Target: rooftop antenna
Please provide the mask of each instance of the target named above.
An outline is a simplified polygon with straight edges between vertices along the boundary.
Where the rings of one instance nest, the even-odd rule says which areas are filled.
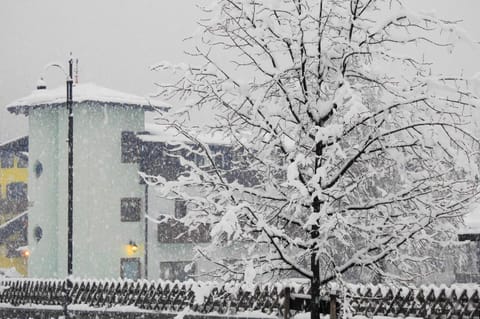
[[[76,58],[75,61],[75,84],[78,84],[79,75],[78,58]]]

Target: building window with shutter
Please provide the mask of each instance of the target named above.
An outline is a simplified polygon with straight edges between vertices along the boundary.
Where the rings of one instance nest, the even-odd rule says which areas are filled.
[[[135,222],[140,221],[141,217],[141,198],[122,198],[121,201],[121,221],[124,222]]]

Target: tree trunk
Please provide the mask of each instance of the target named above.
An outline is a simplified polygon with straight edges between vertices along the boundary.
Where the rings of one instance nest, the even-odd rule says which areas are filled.
[[[320,268],[316,245],[313,241],[311,248],[311,260],[310,266],[312,274],[311,285],[311,319],[320,319]],[[320,168],[322,164],[321,159],[323,152],[323,143],[317,143],[315,149],[316,158],[315,161],[315,174],[319,168]],[[321,202],[319,197],[315,196],[313,200],[312,207],[314,214],[318,214],[321,209]],[[313,224],[311,231],[311,235],[312,241],[319,237],[319,228],[317,224]],[[321,185],[321,179],[317,182]]]
[[[311,319],[320,319],[320,275],[319,262],[317,254],[315,251],[312,251],[311,258],[311,270],[313,274],[311,281]],[[317,238],[319,234],[318,231],[318,226],[314,225],[312,228],[312,238]]]

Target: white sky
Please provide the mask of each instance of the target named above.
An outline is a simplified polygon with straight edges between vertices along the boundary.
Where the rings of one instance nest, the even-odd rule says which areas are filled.
[[[160,75],[149,71],[149,66],[164,59],[179,63],[187,58],[181,55],[187,46],[182,40],[195,31],[199,11],[195,6],[196,0],[0,0],[0,142],[28,133],[26,117],[9,115],[3,108],[6,104],[18,98],[28,95],[35,87],[36,81],[43,73],[49,87],[56,87],[64,83],[64,76],[57,70],[51,69],[44,74],[43,67],[54,60],[65,64],[70,51],[79,58],[80,72],[80,82],[93,82],[106,87],[140,95],[147,95],[154,91],[153,81],[160,80]],[[430,11],[435,10],[439,16],[455,20],[463,20],[462,27],[466,29],[474,39],[480,40],[479,0],[409,0],[411,6],[417,9]],[[474,52],[469,46],[462,46],[457,53],[460,58],[454,59],[444,52],[430,52],[438,57],[441,68],[449,72],[463,69],[467,75],[480,71],[480,52]]]

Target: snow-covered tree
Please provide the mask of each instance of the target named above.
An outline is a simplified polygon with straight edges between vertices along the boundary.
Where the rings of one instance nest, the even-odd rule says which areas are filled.
[[[345,281],[349,273],[366,270],[387,280],[412,280],[415,272],[437,262],[434,256],[425,256],[423,252],[451,243],[471,199],[476,195],[477,166],[475,160],[478,141],[473,133],[480,82],[478,78],[435,74],[429,61],[418,51],[427,46],[452,51],[457,41],[470,41],[464,32],[451,23],[428,13],[416,13],[409,10],[401,0],[216,0],[205,9],[208,18],[199,21],[200,29],[193,39],[195,46],[191,53],[199,63],[195,65],[161,63],[153,69],[175,71],[175,83],[160,84],[162,96],[182,100],[185,107],[162,115],[163,123],[174,127],[191,142],[183,144],[189,151],[205,158],[207,162],[181,160],[188,169],[181,178],[172,181],[159,177],[148,177],[147,181],[160,185],[165,196],[185,198],[191,211],[188,220],[193,228],[199,222],[211,223],[212,245],[199,251],[202,255],[221,265],[221,269],[243,275],[247,281],[262,273],[282,277],[292,272],[311,280],[312,296],[315,301],[320,286],[332,281]],[[242,242],[249,246],[238,265],[216,258],[216,247],[238,245]],[[202,135],[206,131],[229,142],[229,165],[217,161],[220,151],[214,151]],[[200,127],[190,127],[184,119],[197,109],[216,113],[215,120]],[[318,308],[314,305],[311,318],[318,318]]]

